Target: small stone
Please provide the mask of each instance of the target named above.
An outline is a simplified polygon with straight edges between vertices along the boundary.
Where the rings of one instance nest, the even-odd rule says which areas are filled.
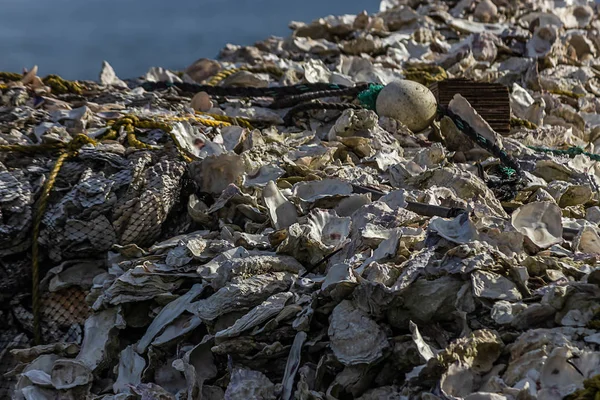
[[[405,80],[401,80],[392,82],[385,86],[380,92],[376,102],[376,108],[377,112],[380,117],[389,117],[400,121],[408,127],[412,132],[418,132],[423,130],[428,127],[436,115],[437,103],[436,99],[432,92],[426,87],[416,82]]]
[[[491,22],[497,19],[498,9],[496,5],[490,0],[482,0],[476,7],[474,11],[474,15],[479,21],[484,22]]]
[[[192,98],[191,102],[191,106],[194,110],[199,111],[206,112],[210,110],[213,106],[212,102],[209,95],[205,92],[199,92]]]

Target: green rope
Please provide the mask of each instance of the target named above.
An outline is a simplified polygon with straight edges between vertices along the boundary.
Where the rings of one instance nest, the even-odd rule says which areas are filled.
[[[501,173],[506,176],[506,177],[511,178],[516,174],[516,170],[512,168],[504,166],[501,166],[500,169]]]
[[[361,104],[366,108],[372,110],[376,110],[376,101],[378,96],[380,92],[384,87],[383,85],[375,84],[369,84],[369,88],[359,93],[357,97]]]
[[[582,154],[595,161],[600,161],[600,155],[587,152],[582,148],[577,146],[573,146],[565,150],[553,149],[546,148],[533,146],[529,146],[527,147],[535,151],[551,154],[561,156],[567,156],[571,158],[576,157],[574,156]]]

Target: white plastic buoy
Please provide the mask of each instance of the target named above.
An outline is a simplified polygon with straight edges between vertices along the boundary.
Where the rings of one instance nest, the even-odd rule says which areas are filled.
[[[429,89],[420,83],[408,80],[399,80],[387,84],[380,92],[376,101],[376,110],[378,115],[392,118],[401,122],[407,126],[412,132],[418,132],[423,130],[428,127],[435,117],[437,108],[437,102],[435,97]]]

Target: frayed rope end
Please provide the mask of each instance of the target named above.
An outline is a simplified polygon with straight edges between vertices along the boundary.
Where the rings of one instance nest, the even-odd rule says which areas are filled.
[[[376,101],[378,96],[380,92],[384,87],[383,85],[375,84],[371,84],[367,90],[365,90],[358,94],[357,98],[364,107],[371,110],[376,110]]]

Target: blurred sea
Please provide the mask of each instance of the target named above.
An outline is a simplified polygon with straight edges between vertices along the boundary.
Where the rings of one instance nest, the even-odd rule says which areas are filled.
[[[41,77],[55,72],[67,79],[97,79],[103,60],[108,60],[120,78],[131,78],[143,75],[152,65],[181,70],[200,57],[214,58],[226,43],[249,45],[272,35],[285,36],[291,34],[287,24],[292,20],[308,22],[327,15],[355,14],[365,9],[371,13],[378,10],[379,0],[1,0],[0,5],[0,71],[20,72],[37,64]]]

